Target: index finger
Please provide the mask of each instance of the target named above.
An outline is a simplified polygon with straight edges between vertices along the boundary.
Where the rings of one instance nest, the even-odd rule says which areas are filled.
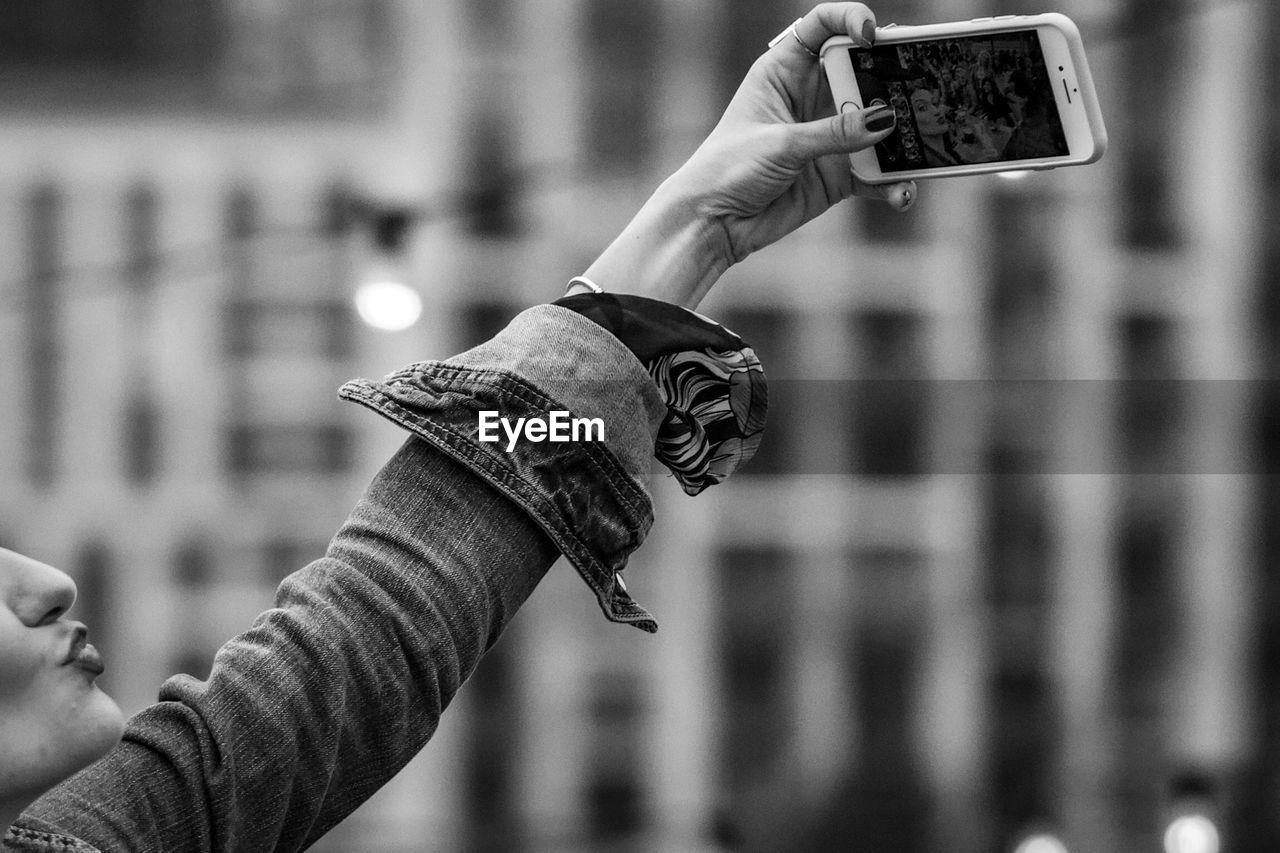
[[[796,25],[796,33],[803,44],[811,47],[816,54],[828,38],[837,35],[847,35],[862,47],[871,47],[875,40],[876,20],[874,14],[865,4],[853,2],[832,2],[819,4],[808,12]]]

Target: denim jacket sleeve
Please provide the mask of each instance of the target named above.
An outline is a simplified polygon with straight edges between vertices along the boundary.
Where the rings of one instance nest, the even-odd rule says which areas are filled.
[[[653,630],[652,619],[625,593],[619,573],[652,524],[652,507],[645,485],[662,405],[656,387],[635,357],[605,330],[565,308],[542,306],[526,311],[492,341],[452,359],[415,365],[378,382],[357,381],[344,386],[342,394],[403,425],[413,435],[378,474],[321,559],[285,579],[273,607],[219,651],[208,681],[177,675],[162,686],[159,702],[131,719],[122,742],[110,755],[37,800],[6,840],[7,848],[34,850],[65,835],[104,851],[299,851],[337,823],[400,769],[428,741],[451,698],[559,554],[563,552],[590,586],[608,616]],[[561,410],[604,421],[604,441],[487,443],[478,439],[478,413],[494,409],[510,420]]]

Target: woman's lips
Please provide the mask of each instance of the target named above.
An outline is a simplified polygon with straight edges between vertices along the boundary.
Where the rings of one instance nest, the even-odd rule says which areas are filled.
[[[100,675],[105,669],[105,665],[99,652],[93,645],[86,643],[80,650],[77,656],[72,662],[72,664],[94,675]]]
[[[94,675],[101,674],[105,668],[101,655],[95,647],[87,642],[88,631],[84,625],[75,625],[68,652],[63,661],[63,665],[73,665]]]

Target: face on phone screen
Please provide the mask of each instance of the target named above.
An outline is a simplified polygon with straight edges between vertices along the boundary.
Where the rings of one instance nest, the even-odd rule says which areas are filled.
[[[967,165],[1068,155],[1069,151],[1037,33],[1031,30],[966,37],[938,39],[849,50],[853,69],[865,107],[888,104],[894,108],[898,129],[875,147],[882,173],[958,165]]]

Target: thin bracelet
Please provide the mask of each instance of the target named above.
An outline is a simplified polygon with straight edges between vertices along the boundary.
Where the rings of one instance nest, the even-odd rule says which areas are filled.
[[[575,286],[580,285],[584,286],[593,293],[599,294],[604,292],[602,288],[594,282],[584,276],[577,276],[569,280],[566,292],[572,290]]]

